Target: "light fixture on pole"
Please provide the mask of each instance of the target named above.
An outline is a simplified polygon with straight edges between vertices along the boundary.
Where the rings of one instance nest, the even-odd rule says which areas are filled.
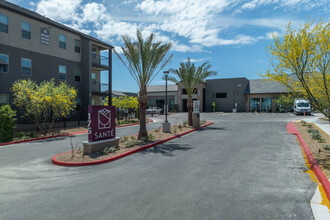
[[[167,98],[168,100],[167,95],[167,83],[169,72],[170,71],[164,71],[165,79],[165,84],[166,82],[165,89],[165,105],[164,109],[165,113],[165,121],[163,123],[163,132],[166,133],[170,133],[170,124],[167,119],[168,112],[168,108],[167,103],[168,103]]]

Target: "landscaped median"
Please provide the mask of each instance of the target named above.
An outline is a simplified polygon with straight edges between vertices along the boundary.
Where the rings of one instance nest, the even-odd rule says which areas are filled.
[[[89,155],[83,155],[82,149],[67,152],[56,155],[52,159],[53,164],[64,166],[82,166],[95,165],[110,162],[130,155],[147,149],[171,140],[182,136],[197,130],[210,125],[214,123],[212,122],[205,121],[200,128],[193,128],[184,124],[186,123],[177,125],[171,127],[171,133],[162,133],[161,128],[154,130],[148,132],[148,139],[142,140],[137,140],[137,136],[135,135],[123,137],[121,139],[118,147],[113,147],[107,148],[102,152],[98,152],[97,154]]]
[[[50,133],[45,135],[40,133],[39,131],[39,134],[35,134],[33,135],[38,137],[34,138],[30,138],[21,140],[15,140],[10,142],[0,143],[0,146],[7,145],[9,145],[21,143],[35,141],[47,139],[54,138],[69,136],[82,134],[86,134],[88,132],[86,127],[77,127],[79,128],[75,128],[63,129],[64,130],[58,129],[60,130],[53,132],[55,133]],[[126,127],[130,126],[139,125],[139,124],[137,121],[136,123],[132,123],[126,124],[116,125],[116,128]],[[150,123],[154,121],[151,119],[147,119],[147,122],[145,123]]]
[[[314,173],[318,180],[321,185],[328,200],[330,200],[330,183],[328,179],[330,176],[330,148],[326,147],[330,145],[330,137],[324,132],[314,124],[302,121],[300,122],[291,122],[287,125],[287,129],[289,133],[296,135],[299,142],[301,146],[305,156],[307,158],[310,168]],[[329,208],[329,204],[324,204],[327,205]]]

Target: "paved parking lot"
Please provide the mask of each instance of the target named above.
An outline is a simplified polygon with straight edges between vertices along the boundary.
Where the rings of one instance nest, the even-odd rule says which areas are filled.
[[[300,118],[289,114],[257,114],[253,113],[227,114],[206,113],[201,115],[202,119],[213,120],[215,124],[204,129],[117,161],[96,166],[71,168],[51,165],[50,159],[53,155],[68,150],[69,138],[65,138],[0,147],[0,219],[199,219],[313,219],[309,203],[316,186],[304,172],[304,161],[300,148],[294,136],[287,133],[285,125],[289,120]],[[137,133],[138,126],[117,129],[119,136]],[[186,119],[186,114],[175,114],[170,116],[171,123],[179,123]],[[164,116],[154,118],[159,122],[148,125],[149,130],[158,128]],[[79,135],[73,141],[78,142],[87,139],[87,135]]]

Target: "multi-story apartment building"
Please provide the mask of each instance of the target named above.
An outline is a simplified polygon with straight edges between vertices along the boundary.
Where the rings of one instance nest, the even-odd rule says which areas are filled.
[[[81,111],[81,115],[85,117],[88,105],[100,104],[101,97],[109,95],[107,91],[111,91],[112,59],[112,46],[102,41],[61,24],[39,14],[3,0],[0,0],[0,104],[11,103],[10,89],[13,83],[19,79],[31,79],[39,83],[53,78],[57,81],[65,81],[78,90],[77,104]],[[109,83],[101,83],[101,72],[109,73]]]

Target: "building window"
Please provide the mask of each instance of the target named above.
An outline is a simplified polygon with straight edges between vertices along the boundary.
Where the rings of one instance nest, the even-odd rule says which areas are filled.
[[[75,52],[80,53],[80,46],[81,48],[80,44],[80,40],[76,40],[75,38],[75,49],[74,47]]]
[[[92,48],[92,59],[96,59],[97,52],[96,54],[96,48]]]
[[[0,32],[8,33],[8,16],[5,16],[0,14]]]
[[[63,49],[66,49],[66,36],[65,35],[61,35],[60,33],[59,38],[59,47]]]
[[[187,94],[187,90],[186,89],[182,89],[182,94]],[[195,88],[194,87],[193,94],[197,94],[197,89]]]
[[[76,82],[80,82],[81,78],[81,70],[79,68],[75,68],[74,71],[75,80]]]
[[[32,66],[31,61],[31,59],[21,58],[21,71],[22,75],[29,76],[31,76],[32,71],[31,70]]]
[[[9,71],[9,56],[4,54],[0,54],[0,72],[3,72],[8,73]]]
[[[21,28],[22,28],[21,33],[22,37],[27,39],[31,39],[31,25],[27,23],[23,22],[22,21]]]
[[[9,94],[0,94],[0,105],[3,104],[9,104]]]
[[[91,73],[91,77],[92,81],[91,79],[92,85],[96,85],[96,74],[95,73]]]
[[[227,98],[227,93],[212,93],[211,98]]]
[[[66,80],[66,66],[59,65],[59,79],[62,80]]]

